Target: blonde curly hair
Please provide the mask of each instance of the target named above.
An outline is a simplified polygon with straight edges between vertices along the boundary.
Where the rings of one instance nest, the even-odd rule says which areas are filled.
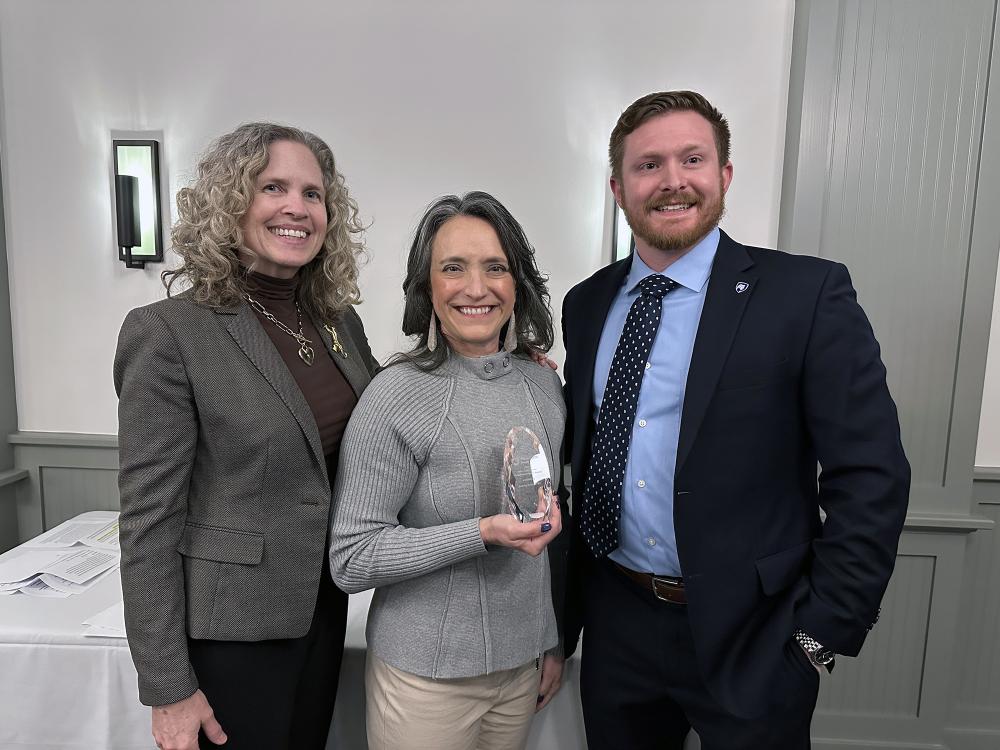
[[[171,232],[173,248],[183,261],[179,267],[165,271],[161,275],[169,297],[174,283],[181,279],[189,284],[191,297],[196,302],[214,307],[236,306],[244,301],[245,281],[238,255],[244,239],[240,221],[250,207],[256,191],[255,181],[268,164],[270,144],[280,141],[300,143],[308,147],[315,156],[322,171],[328,224],[323,244],[317,256],[299,271],[299,298],[303,307],[320,321],[331,321],[347,306],[361,302],[357,280],[359,262],[364,256],[362,235],[365,228],[359,219],[357,205],[348,193],[343,176],[337,171],[333,154],[328,145],[312,133],[272,123],[257,122],[244,124],[213,142],[199,163],[197,177],[193,184],[180,190],[176,200],[179,217]]]

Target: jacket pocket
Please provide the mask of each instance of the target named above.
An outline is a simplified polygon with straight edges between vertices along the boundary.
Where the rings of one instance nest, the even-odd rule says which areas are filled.
[[[226,563],[235,563],[249,565],[257,565],[262,561],[264,545],[263,534],[187,522],[177,551],[186,557]]]
[[[755,563],[763,591],[767,595],[774,595],[786,589],[802,576],[806,560],[811,548],[811,539],[789,548],[756,560]]]

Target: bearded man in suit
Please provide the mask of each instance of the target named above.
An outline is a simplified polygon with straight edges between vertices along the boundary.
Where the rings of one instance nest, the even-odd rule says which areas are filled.
[[[910,474],[877,342],[843,264],[742,245],[717,228],[733,173],[728,122],[712,104],[694,91],[671,91],[645,95],[624,110],[610,138],[611,188],[634,233],[635,253],[597,272],[567,293],[563,309],[568,444],[574,488],[573,583],[567,599],[568,654],[583,630],[581,689],[589,748],[680,748],[693,726],[706,750],[809,748],[809,727],[822,674],[833,668],[835,654],[856,655],[878,615],[906,514]]]

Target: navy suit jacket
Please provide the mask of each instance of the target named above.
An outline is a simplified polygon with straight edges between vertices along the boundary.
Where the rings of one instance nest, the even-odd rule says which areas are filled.
[[[678,552],[688,596],[688,611],[701,673],[716,700],[735,715],[756,716],[766,712],[770,684],[781,678],[782,652],[797,627],[840,654],[855,656],[875,621],[893,566],[907,507],[910,471],[901,446],[897,411],[887,388],[879,347],[843,264],[742,245],[722,233],[694,346],[684,399],[675,474],[674,517]],[[563,307],[568,451],[576,500],[581,503],[592,441],[594,364],[605,317],[631,263],[630,257],[602,269],[567,293]],[[566,653],[573,652],[580,630],[582,598],[586,592],[581,555],[590,555],[575,532],[571,544],[572,581],[567,601]]]

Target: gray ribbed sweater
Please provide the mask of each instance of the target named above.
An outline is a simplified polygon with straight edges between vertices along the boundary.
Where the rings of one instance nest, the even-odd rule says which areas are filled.
[[[452,355],[440,369],[427,374],[409,364],[395,365],[379,373],[362,395],[345,432],[335,490],[330,559],[333,576],[343,591],[354,592],[375,587],[367,628],[368,645],[384,661],[407,672],[434,678],[469,677],[520,666],[559,642],[552,606],[548,554],[535,557],[505,547],[485,547],[479,532],[479,518],[500,512],[502,453],[505,435],[512,426],[529,426],[543,443],[555,479],[566,414],[559,379],[550,369],[501,353],[473,359]]]

